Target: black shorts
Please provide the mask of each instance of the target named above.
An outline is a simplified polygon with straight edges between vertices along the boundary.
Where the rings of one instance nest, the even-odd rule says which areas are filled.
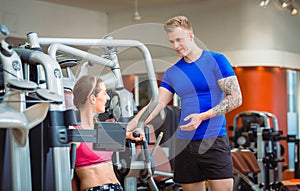
[[[116,191],[123,191],[123,189],[121,185],[112,183],[110,184],[105,184],[100,186],[96,186],[85,190],[86,191],[113,191],[111,190]]]
[[[192,141],[177,139],[176,142],[176,151],[174,171],[174,181],[178,183],[193,183],[208,180],[213,180],[233,178],[233,167],[229,142],[228,136],[219,136],[221,137],[212,138],[201,140],[196,140]]]

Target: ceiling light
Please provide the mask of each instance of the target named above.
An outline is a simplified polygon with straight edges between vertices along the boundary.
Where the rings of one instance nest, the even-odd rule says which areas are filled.
[[[298,13],[298,9],[291,5],[289,6],[290,12],[291,15],[296,15]]]
[[[259,3],[260,7],[266,8],[265,7],[269,4],[270,0],[261,0],[260,5]]]
[[[136,21],[141,20],[141,16],[140,16],[138,11],[135,11],[133,17],[134,20]]]
[[[135,0],[134,5],[134,12],[133,19],[136,21],[141,20],[141,17],[138,11],[138,0]]]
[[[289,6],[291,2],[288,0],[279,0],[280,3],[282,8],[285,8]]]

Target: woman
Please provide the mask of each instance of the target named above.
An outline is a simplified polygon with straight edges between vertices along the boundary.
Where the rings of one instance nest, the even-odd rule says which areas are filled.
[[[92,148],[92,143],[81,142],[83,143],[77,143],[75,170],[76,174],[80,183],[80,191],[104,191],[109,190],[123,191],[123,189],[114,173],[113,167],[111,159],[112,155],[112,152],[104,151],[94,151]],[[81,118],[81,125],[74,127],[80,129],[94,129],[95,115],[98,113],[103,113],[105,110],[105,104],[110,98],[107,93],[105,85],[103,81],[95,76],[85,75],[80,78],[76,83],[73,90],[74,97],[73,102],[75,106],[79,109]],[[131,132],[127,132],[126,137],[137,141],[141,138],[133,138],[133,137]]]

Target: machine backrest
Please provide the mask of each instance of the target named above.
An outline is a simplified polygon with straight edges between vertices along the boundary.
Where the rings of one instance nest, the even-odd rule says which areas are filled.
[[[74,96],[72,91],[70,90],[65,90],[64,93],[65,104],[66,110],[71,109],[77,110],[78,109],[74,106],[73,102],[73,98]]]
[[[245,161],[250,169],[252,173],[257,174],[261,172],[261,170],[256,159],[256,157],[255,157],[253,152],[249,150],[244,149],[240,151],[240,153],[242,157]]]
[[[233,150],[231,151],[234,168],[235,168],[239,171],[244,174],[253,173],[253,174],[257,174],[261,172],[261,170],[255,157],[252,151],[244,149],[245,150]]]
[[[238,151],[231,151],[233,164],[234,168],[235,168],[243,174],[247,174],[251,172],[251,171],[247,164],[243,158],[240,152]]]

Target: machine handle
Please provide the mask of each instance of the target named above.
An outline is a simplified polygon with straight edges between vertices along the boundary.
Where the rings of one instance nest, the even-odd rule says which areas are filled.
[[[75,165],[76,157],[76,144],[74,143],[71,144],[70,153],[70,160],[71,174],[71,178],[73,178],[74,174]]]
[[[11,33],[9,31],[8,28],[4,25],[0,24],[0,31],[2,35],[7,36]],[[1,39],[0,38],[0,40],[1,40]]]
[[[156,151],[158,146],[159,146],[159,145],[161,141],[163,136],[163,132],[160,132],[160,134],[158,136],[154,146],[150,154],[151,157],[154,157]]]
[[[139,137],[140,135],[141,134],[137,131],[135,131],[132,133],[133,137]]]

